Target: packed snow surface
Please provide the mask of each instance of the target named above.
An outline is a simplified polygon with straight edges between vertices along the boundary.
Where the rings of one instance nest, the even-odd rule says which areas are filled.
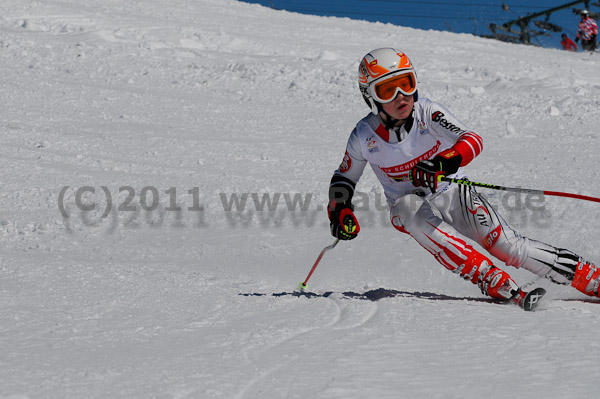
[[[418,69],[420,96],[439,101],[484,138],[485,150],[467,169],[472,181],[600,196],[598,164],[599,142],[600,56],[515,45],[459,34],[418,30],[384,24],[294,14],[230,0],[47,0],[3,0],[0,4],[1,109],[0,268],[0,398],[579,398],[597,398],[600,385],[600,304],[568,287],[554,285],[525,271],[506,268],[519,283],[547,287],[547,299],[535,313],[487,301],[477,288],[446,270],[408,236],[391,228],[379,183],[368,169],[358,186],[360,234],[356,240],[342,243],[326,254],[309,282],[310,297],[293,295],[323,248],[332,243],[324,206],[330,177],[341,161],[349,132],[368,111],[358,91],[355,77],[359,59],[370,49],[394,45],[407,53]],[[534,198],[482,190],[519,232],[600,262],[598,204],[556,197]],[[381,289],[405,293],[374,300],[357,297]]]

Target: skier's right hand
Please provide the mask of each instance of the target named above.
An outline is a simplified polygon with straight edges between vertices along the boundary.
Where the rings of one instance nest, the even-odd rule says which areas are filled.
[[[360,230],[360,227],[356,218],[353,212],[352,206],[341,203],[332,202],[328,207],[328,214],[330,221],[330,231],[333,237],[335,237],[341,240],[350,240],[355,238],[358,234]]]

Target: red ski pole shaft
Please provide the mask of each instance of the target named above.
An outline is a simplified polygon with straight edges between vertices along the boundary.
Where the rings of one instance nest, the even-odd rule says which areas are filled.
[[[507,187],[484,183],[473,182],[473,181],[462,179],[449,178],[444,176],[439,176],[438,181],[443,181],[465,185],[485,188],[504,191],[519,192],[517,193],[535,194],[564,197],[578,199],[595,202],[600,202],[600,198],[592,197],[578,194],[534,189]]]
[[[307,284],[313,273],[323,257],[325,253],[331,249],[332,249],[338,244],[340,240],[336,239],[333,243],[323,248],[323,249],[316,260],[310,271],[308,275],[304,281],[300,283],[300,288],[302,289],[306,288]]]

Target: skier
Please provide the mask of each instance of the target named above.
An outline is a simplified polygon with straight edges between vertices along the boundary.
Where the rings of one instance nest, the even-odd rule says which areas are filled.
[[[526,295],[505,271],[495,266],[490,259],[466,242],[465,237],[475,241],[506,265],[522,268],[559,284],[570,285],[589,296],[599,296],[600,270],[573,252],[524,237],[515,232],[474,187],[438,181],[439,176],[466,178],[464,169],[483,149],[482,138],[460,121],[445,107],[428,99],[418,97],[417,74],[407,54],[392,48],[381,48],[370,52],[361,60],[358,71],[358,82],[361,93],[372,112],[359,121],[350,135],[343,160],[333,176],[329,188],[328,216],[332,235],[342,240],[355,239],[360,229],[351,201],[356,186],[368,162],[381,183],[389,205],[391,222],[396,229],[411,236],[446,268],[479,286],[483,293],[500,300],[520,300]]]
[[[595,51],[596,47],[596,40],[598,29],[596,22],[589,15],[589,10],[582,10],[580,14],[581,18],[575,40],[577,43],[581,38],[581,45],[583,51]]]
[[[567,35],[563,33],[561,37],[562,37],[561,45],[562,45],[564,50],[576,52],[578,48],[576,43],[571,40]]]

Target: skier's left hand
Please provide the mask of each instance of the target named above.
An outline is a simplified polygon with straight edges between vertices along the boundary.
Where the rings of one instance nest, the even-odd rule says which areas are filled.
[[[414,186],[419,187],[429,187],[434,194],[437,188],[438,176],[442,175],[444,176],[456,173],[463,159],[457,150],[449,149],[440,153],[430,160],[420,161],[411,171],[411,179]]]

